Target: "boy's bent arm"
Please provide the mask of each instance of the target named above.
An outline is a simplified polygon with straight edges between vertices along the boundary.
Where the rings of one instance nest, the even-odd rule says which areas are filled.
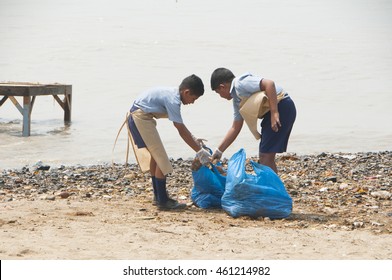
[[[278,104],[277,100],[275,83],[271,80],[266,79],[262,79],[260,82],[260,90],[264,91],[268,98],[270,111],[271,115],[271,127],[273,131],[277,132],[281,126],[279,114],[277,104]]]
[[[178,131],[182,139],[196,152],[198,152],[201,148],[198,143],[194,140],[191,133],[184,124],[175,122],[173,122],[174,125]]]
[[[219,146],[218,149],[223,152],[231,145],[238,135],[242,128],[243,124],[243,120],[239,120],[237,121],[233,121],[231,128],[230,128],[225,137]]]
[[[264,79],[263,78],[260,82],[260,90],[265,91],[266,96],[267,95],[269,102],[270,109],[271,113],[273,113],[277,111],[277,100],[275,84],[272,80]]]

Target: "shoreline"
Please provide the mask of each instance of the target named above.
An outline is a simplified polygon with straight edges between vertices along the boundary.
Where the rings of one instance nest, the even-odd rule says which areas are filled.
[[[149,174],[141,173],[137,165],[116,164],[84,166],[66,166],[44,170],[35,170],[28,168],[0,171],[0,231],[1,259],[186,259],[257,259],[261,258],[280,259],[391,259],[392,225],[392,151],[381,152],[305,155],[288,154],[276,157],[279,174],[293,200],[293,212],[288,218],[279,220],[264,218],[252,219],[248,217],[232,218],[221,209],[201,209],[191,204],[190,193],[192,187],[191,160],[173,160],[174,173],[167,178],[167,189],[170,195],[189,205],[185,211],[159,211],[152,203],[152,190]],[[119,249],[122,244],[115,244],[117,238],[135,250]],[[198,244],[203,247],[202,251],[193,249]],[[262,250],[256,250],[252,244],[258,244]],[[161,248],[172,249],[169,254]],[[77,245],[80,250],[74,248],[73,243]]]
[[[112,158],[111,160],[96,159],[91,156],[81,159],[80,161],[67,159],[64,161],[57,159],[47,159],[38,155],[36,160],[27,160],[19,161],[18,163],[12,162],[7,165],[6,160],[0,163],[0,172],[12,170],[20,170],[26,168],[33,169],[40,165],[46,165],[53,169],[64,168],[102,166],[107,167],[113,164],[117,165],[121,165],[125,164],[125,150],[123,155],[119,155],[117,154],[115,158],[109,155],[105,158]],[[360,156],[366,154],[390,153],[392,150],[378,149],[373,150],[357,151],[330,151],[298,152],[286,152],[281,154],[277,154],[277,158],[288,156],[293,156],[301,158],[304,157],[317,157],[323,154],[339,156],[343,157],[346,156],[350,157],[354,155]],[[192,155],[172,157],[169,152],[169,158],[171,162],[175,162],[179,160],[187,161],[191,161],[195,158]],[[130,150],[128,165],[135,165],[137,164],[132,151]],[[227,161],[230,157],[232,155],[240,149],[238,149],[224,154],[224,160]],[[247,154],[247,158],[252,159],[257,159],[257,154]],[[227,158],[226,155],[230,155]]]

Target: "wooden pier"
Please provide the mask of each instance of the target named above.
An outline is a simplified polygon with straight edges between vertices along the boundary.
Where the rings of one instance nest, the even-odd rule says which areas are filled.
[[[30,136],[31,118],[31,114],[36,97],[39,96],[52,95],[54,98],[64,111],[64,123],[70,123],[71,121],[72,87],[72,85],[58,84],[18,83],[9,82],[11,83],[0,83],[0,108],[9,98],[23,116],[23,123],[22,136]],[[23,106],[17,101],[16,97],[21,97],[23,100]],[[63,99],[62,99],[58,96],[63,96]]]

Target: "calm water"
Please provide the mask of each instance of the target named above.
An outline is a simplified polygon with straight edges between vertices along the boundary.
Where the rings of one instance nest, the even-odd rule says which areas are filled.
[[[288,91],[296,103],[298,114],[289,145],[289,153],[347,152],[392,150],[392,96],[390,92],[392,87],[392,1],[371,0],[301,0],[297,1],[229,0],[145,0],[141,1],[125,0],[0,0],[0,81],[49,82],[68,83],[73,85],[72,125],[66,128],[63,123],[63,112],[52,97],[37,97],[32,116],[32,137],[21,137],[22,117],[9,100],[0,109],[0,170],[34,164],[39,160],[52,165],[111,163],[113,144],[118,130],[135,96],[148,87],[160,85],[177,86],[185,76],[194,73],[204,79],[206,94],[193,105],[183,106],[183,117],[187,126],[194,135],[208,139],[208,145],[215,149],[232,122],[232,104],[210,91],[209,80],[212,71],[219,66],[229,67],[236,75],[249,71],[273,79]],[[172,124],[165,119],[157,123],[170,156],[188,158],[195,153],[183,142]],[[224,154],[228,157],[243,146],[250,155],[257,155],[258,145],[245,126],[238,139]],[[124,130],[113,154],[114,162],[125,162],[126,135]]]

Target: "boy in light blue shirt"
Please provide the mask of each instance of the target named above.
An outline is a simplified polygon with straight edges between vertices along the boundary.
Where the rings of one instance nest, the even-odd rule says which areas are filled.
[[[220,159],[223,153],[232,143],[236,138],[241,130],[243,125],[245,113],[241,114],[241,109],[243,105],[250,101],[252,96],[263,91],[268,100],[269,111],[261,116],[256,115],[253,123],[257,122],[257,118],[262,119],[261,124],[261,140],[259,134],[257,139],[260,139],[259,148],[259,163],[271,167],[277,174],[277,169],[275,161],[276,153],[282,153],[286,151],[290,134],[296,117],[296,110],[294,102],[281,86],[276,85],[274,81],[249,73],[245,73],[236,78],[233,73],[228,69],[224,68],[218,68],[211,74],[211,88],[223,98],[229,100],[233,100],[234,117],[233,124],[220,144],[213,154],[212,159]],[[251,106],[258,106],[261,104],[251,104]],[[256,108],[256,112],[259,112],[259,108]],[[259,133],[255,133],[251,130],[254,135]]]
[[[187,128],[183,122],[180,109],[182,104],[186,105],[194,103],[204,92],[204,86],[201,79],[195,75],[191,75],[183,80],[178,88],[172,87],[156,87],[146,91],[136,98],[130,111],[130,115],[128,119],[128,124],[135,155],[139,165],[143,172],[150,171],[154,194],[154,201],[160,209],[165,210],[185,208],[186,204],[181,204],[168,196],[166,189],[166,178],[173,170],[172,166],[163,145],[156,127],[156,118],[168,118],[173,123],[181,137],[196,153],[196,155],[202,164],[207,164],[210,160],[210,156],[209,152],[202,148],[202,141],[194,137]]]

